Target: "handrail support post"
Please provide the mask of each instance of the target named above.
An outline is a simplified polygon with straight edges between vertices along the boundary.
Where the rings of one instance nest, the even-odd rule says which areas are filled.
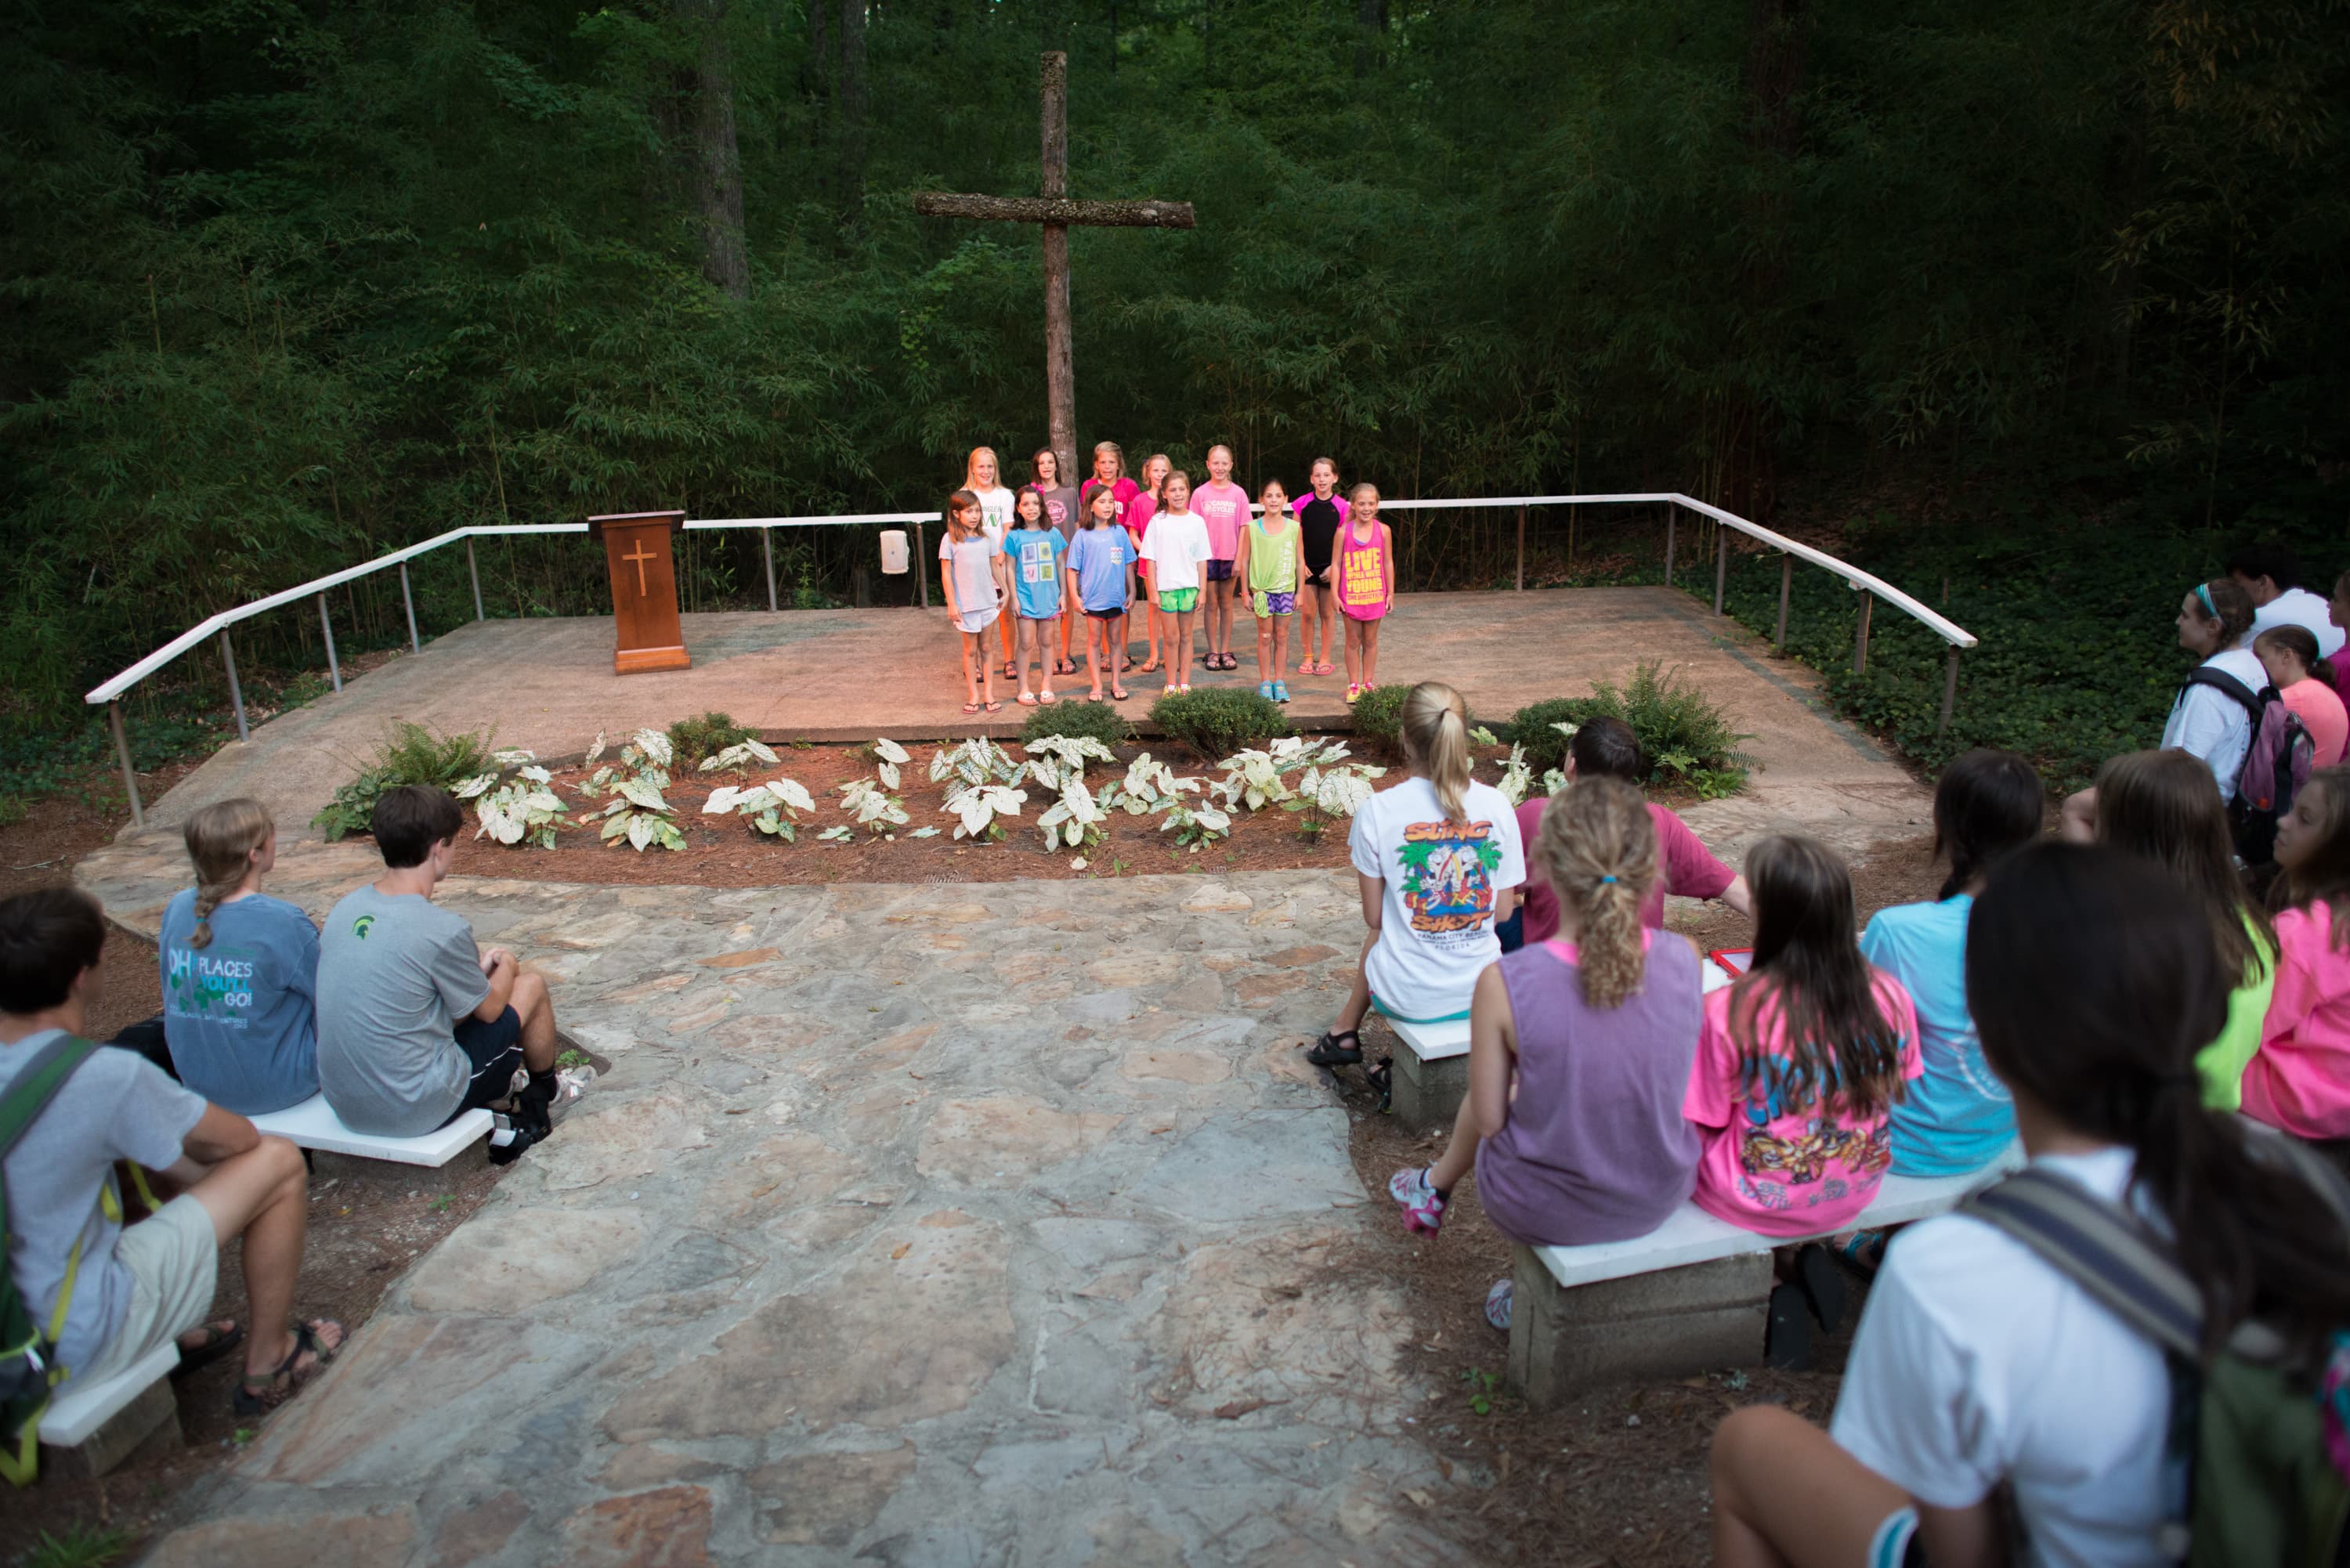
[[[240,741],[250,741],[250,734],[234,659],[231,631],[224,627],[219,635],[221,650],[224,659]]]
[[[1515,584],[1516,591],[1523,592],[1525,586],[1525,559],[1526,508],[1523,504],[1517,509],[1516,559]]]
[[[1856,675],[1865,674],[1866,669],[1871,613],[1874,600],[1874,594],[1863,588],[1862,600],[1857,618],[1854,670]]]
[[[1783,569],[1778,617],[1774,643],[1779,651],[1783,652],[1786,641],[1794,556],[1782,551]]]
[[[1722,615],[1725,602],[1728,530],[1717,526],[1715,530],[1717,536],[1717,570],[1713,610],[1717,617]]]
[[[1675,531],[1677,524],[1677,510],[1668,506],[1668,524],[1663,562],[1663,584],[1669,588],[1673,584],[1673,562],[1675,551]]]
[[[913,524],[915,543],[914,560],[918,579],[921,607],[926,609],[930,607],[927,582],[926,557],[924,547],[923,523],[919,519]]]
[[[1945,687],[1937,732],[1938,738],[1948,732],[1953,717],[1960,659],[1960,649],[1955,643],[1949,648]]]
[[[134,827],[143,827],[143,812],[136,774],[133,768],[121,713],[121,705],[119,698],[108,701],[109,722],[125,785],[131,822]]]
[[[772,553],[772,531],[764,526],[759,530],[761,538],[769,607],[771,613],[778,609],[776,585]]]
[[[339,693],[343,689],[343,681],[339,672],[338,658],[332,628],[328,596],[322,591],[317,597],[317,604],[327,655],[328,659],[333,690]]]
[[[421,653],[421,640],[419,637],[411,586],[408,564],[403,560],[399,566],[407,622],[411,636],[412,652]]]
[[[475,553],[474,539],[469,535],[466,540],[466,549],[473,597],[477,622],[484,621],[485,618]]]

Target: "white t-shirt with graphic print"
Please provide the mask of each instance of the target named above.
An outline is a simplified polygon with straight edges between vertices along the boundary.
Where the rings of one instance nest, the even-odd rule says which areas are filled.
[[[1472,781],[1464,794],[1465,823],[1449,820],[1429,779],[1414,777],[1375,794],[1355,817],[1349,838],[1351,862],[1358,872],[1384,881],[1380,937],[1366,959],[1366,977],[1383,1011],[1408,1020],[1430,1021],[1465,1012],[1479,972],[1502,956],[1493,915],[1500,891],[1523,884],[1525,868],[1514,809],[1492,785]]]

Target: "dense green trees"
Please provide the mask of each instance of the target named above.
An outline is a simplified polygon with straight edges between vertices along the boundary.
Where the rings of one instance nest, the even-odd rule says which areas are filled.
[[[1330,451],[1398,495],[1668,485],[1768,514],[1789,475],[1886,465],[1945,483],[1993,467],[2153,504],[2146,525],[2340,523],[2314,485],[2345,456],[2350,8],[2338,0],[1993,0],[1396,4],[1381,0],[636,0],[591,12],[544,0],[25,0],[0,17],[0,509],[11,569],[0,592],[0,670],[20,704],[47,704],[213,609],[464,521],[551,521],[659,504],[712,515],[933,505],[974,440],[1023,454],[1043,436],[1040,288],[1035,235],[912,217],[910,191],[1034,189],[1037,51],[1071,52],[1074,193],[1192,199],[1199,231],[1075,233],[1079,435],[1189,455],[1230,439],[1250,476]],[[535,545],[484,551],[490,596],[505,614],[592,605],[593,558]],[[708,605],[758,577],[751,545],[697,539],[691,595]],[[838,594],[870,539],[829,539],[787,551],[786,575]],[[423,572],[429,621],[466,614],[454,566]],[[296,615],[255,638],[313,634]]]

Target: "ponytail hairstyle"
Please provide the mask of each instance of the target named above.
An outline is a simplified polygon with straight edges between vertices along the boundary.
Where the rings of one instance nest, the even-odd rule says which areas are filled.
[[[1465,792],[1471,781],[1472,761],[1469,747],[1464,701],[1453,687],[1431,680],[1413,686],[1402,704],[1399,731],[1407,758],[1425,773],[1449,820],[1466,823]]]
[[[2269,970],[2262,945],[2272,953],[2275,934],[2268,915],[2248,897],[2235,867],[2231,830],[2207,764],[2180,751],[2142,751],[2109,758],[2097,774],[2097,841],[2167,869],[2190,891],[2203,909],[2221,966],[2240,985],[2257,984]]]
[[[2222,1030],[2237,977],[2214,950],[2205,912],[2178,879],[2110,847],[2048,842],[2021,849],[2000,865],[1970,913],[1965,953],[1967,999],[1989,1064],[2012,1090],[2075,1134],[2133,1150],[2136,1184],[2168,1220],[2176,1259],[2202,1296],[2204,1351],[2215,1353],[2242,1322],[2258,1317],[2302,1357],[2320,1356],[2336,1327],[2350,1320],[2350,1240],[2331,1207],[2276,1153],[2263,1154],[2238,1117],[2205,1108],[2193,1055]]]
[[[1936,857],[1949,857],[1951,869],[1936,898],[1944,901],[1962,892],[2004,854],[2040,836],[2044,803],[2041,780],[2030,763],[2012,752],[1979,749],[1960,754],[1947,765],[1937,785],[1933,811]]]
[[[2302,667],[2306,676],[2330,688],[2335,684],[2333,667],[2320,653],[2318,641],[2313,633],[2301,625],[2286,623],[2263,630],[2254,639],[2253,647],[2256,652],[2263,647],[2290,653]]]
[[[1577,980],[1585,1001],[1596,1008],[1613,1009],[1642,988],[1646,965],[1639,909],[1658,878],[1658,846],[1654,822],[1638,790],[1619,779],[1575,780],[1553,799],[1543,814],[1534,846],[1535,860],[1564,906],[1575,912],[1577,928]]]
[[[2201,584],[2190,591],[2205,621],[2218,621],[2221,629],[2220,647],[2223,650],[2237,647],[2253,624],[2256,610],[2247,590],[2232,577],[2222,577]]]
[[[961,539],[980,530],[969,527],[961,521],[965,509],[980,509],[982,504],[977,495],[969,489],[959,489],[951,494],[944,504],[945,521],[951,539]]]
[[[2310,819],[2310,846],[2296,857],[2298,863],[2282,874],[2272,891],[2279,909],[2323,907],[2330,917],[2330,941],[2334,950],[2350,949],[2350,766],[2338,765],[2314,770],[2294,798],[2293,815]]]
[[[1836,1106],[1854,1118],[1877,1118],[1902,1096],[1900,1033],[1878,1003],[1876,975],[1858,950],[1854,891],[1846,865],[1832,849],[1814,838],[1784,836],[1764,838],[1749,852],[1744,867],[1754,903],[1756,940],[1752,967],[1733,985],[1729,1012],[1730,1034],[1738,1050],[1742,1083],[1751,1096],[1769,1071],[1789,1115]],[[1765,1052],[1766,1013],[1773,1012],[1783,1027],[1787,1054],[1774,1059]]]
[[[1359,482],[1347,492],[1350,507],[1360,506],[1367,496],[1375,505],[1381,498],[1376,486],[1367,482]]]
[[[1283,514],[1287,515],[1289,497],[1285,488],[1278,479],[1268,478],[1261,488],[1258,502],[1265,516],[1272,517],[1277,511]],[[1282,495],[1282,505],[1276,509],[1265,499],[1277,492]]]
[[[183,826],[183,838],[196,877],[194,909],[196,922],[189,942],[194,950],[208,947],[213,936],[208,921],[216,906],[238,889],[251,867],[251,853],[265,845],[274,832],[274,823],[266,808],[258,801],[244,796],[208,805],[193,813]]]
[[[1096,444],[1092,451],[1096,458],[1106,452],[1113,457],[1117,470],[1115,478],[1121,479],[1128,477],[1122,449],[1116,441],[1103,441]]]

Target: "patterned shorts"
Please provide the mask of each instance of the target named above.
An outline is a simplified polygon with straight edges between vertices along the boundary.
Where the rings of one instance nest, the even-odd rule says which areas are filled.
[[[1289,592],[1277,592],[1260,590],[1253,594],[1253,613],[1260,618],[1294,614],[1295,607],[1295,594]]]
[[[1161,611],[1176,614],[1190,613],[1196,607],[1200,591],[1195,587],[1160,590],[1158,596],[1158,605]]]
[[[1229,581],[1233,577],[1234,560],[1226,558],[1212,558],[1203,562],[1205,580],[1215,582]]]

